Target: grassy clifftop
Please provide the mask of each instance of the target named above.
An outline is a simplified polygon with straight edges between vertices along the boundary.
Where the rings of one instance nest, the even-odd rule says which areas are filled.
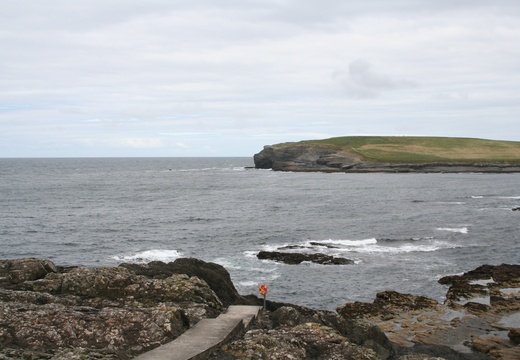
[[[337,147],[339,151],[356,154],[366,161],[374,162],[407,163],[457,162],[466,163],[501,163],[520,164],[520,142],[490,140],[470,138],[432,137],[388,136],[349,136],[318,140],[308,140],[297,143],[289,143],[274,145],[278,147],[299,144],[314,144],[329,145]]]

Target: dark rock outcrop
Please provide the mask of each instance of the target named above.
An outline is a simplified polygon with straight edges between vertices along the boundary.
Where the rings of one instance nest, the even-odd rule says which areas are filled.
[[[503,264],[498,266],[488,265],[484,265],[460,275],[447,276],[440,279],[439,283],[450,286],[446,296],[448,305],[455,307],[458,305],[462,305],[474,312],[497,311],[507,312],[520,311],[520,301],[511,301],[520,296],[520,294],[515,293],[509,294],[502,289],[513,289],[520,288],[520,265],[515,265]],[[476,303],[471,299],[476,299],[481,303]]]
[[[302,262],[307,261],[319,264],[326,265],[349,265],[354,263],[354,261],[349,259],[336,257],[320,253],[309,254],[303,253],[272,252],[268,251],[261,251],[257,254],[257,258],[263,260],[271,260],[281,262],[292,265],[299,264]]]
[[[226,307],[233,304],[241,304],[245,303],[232,283],[230,275],[225,268],[218,264],[205,262],[201,260],[192,258],[180,258],[170,263],[166,263],[158,261],[151,262],[147,264],[122,264],[122,266],[130,270],[138,275],[143,275],[151,278],[160,279],[164,279],[175,274],[185,274],[191,277],[195,276],[205,281],[209,286],[217,295],[224,306]]]
[[[373,303],[355,302],[346,304],[337,308],[337,312],[346,318],[359,318],[379,316],[386,317],[400,314],[407,311],[420,310],[424,310],[434,308],[438,305],[437,301],[425,297],[399,293],[395,291],[385,291],[377,294]]]

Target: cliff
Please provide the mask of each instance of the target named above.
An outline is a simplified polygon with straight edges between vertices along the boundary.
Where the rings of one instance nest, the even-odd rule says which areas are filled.
[[[320,172],[421,172],[425,173],[448,172],[482,172],[503,173],[520,172],[520,142],[514,142],[461,138],[401,137],[343,137],[316,141],[306,141],[263,146],[263,150],[254,155],[255,168],[262,169],[272,169],[276,171]]]

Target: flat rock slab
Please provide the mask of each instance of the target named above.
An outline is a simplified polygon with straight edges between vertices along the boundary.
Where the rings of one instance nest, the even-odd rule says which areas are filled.
[[[204,319],[199,322],[193,327],[171,342],[154,349],[135,358],[139,360],[199,360],[204,359],[215,350],[223,344],[235,336],[246,330],[258,314],[261,307],[255,306],[230,306],[226,312],[213,319]]]

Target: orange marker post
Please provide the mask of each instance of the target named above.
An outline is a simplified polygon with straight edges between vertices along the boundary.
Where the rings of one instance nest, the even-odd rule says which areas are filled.
[[[259,287],[259,292],[263,297],[263,309],[266,310],[266,295],[268,291],[268,288],[266,284],[261,284]]]

